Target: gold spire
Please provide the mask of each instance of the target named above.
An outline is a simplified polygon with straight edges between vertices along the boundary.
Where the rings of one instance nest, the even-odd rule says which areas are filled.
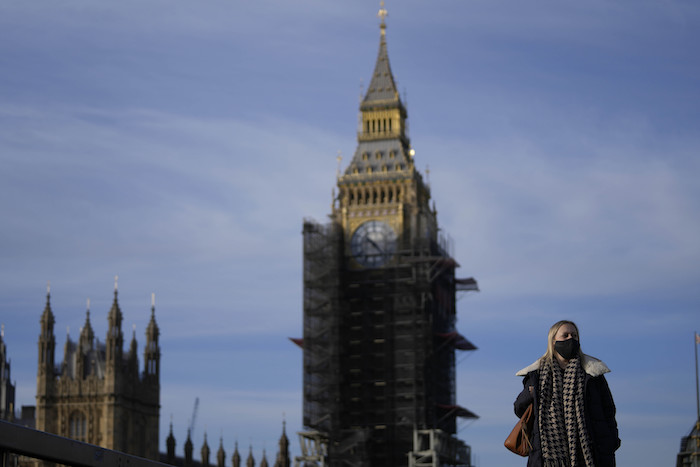
[[[385,6],[384,1],[385,0],[381,0],[380,3],[380,8],[377,15],[380,19],[381,23],[380,22],[381,35],[385,35],[386,26],[385,21],[386,16],[388,16],[388,12],[387,11],[384,7]]]

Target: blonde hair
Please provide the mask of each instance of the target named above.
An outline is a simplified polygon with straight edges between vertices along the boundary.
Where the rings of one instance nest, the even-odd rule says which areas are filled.
[[[540,360],[545,360],[554,361],[554,351],[555,353],[554,347],[555,337],[559,329],[564,325],[568,324],[574,327],[578,336],[579,343],[580,341],[580,335],[579,330],[577,326],[574,322],[567,320],[561,320],[556,323],[549,329],[548,336],[547,350]],[[579,346],[579,356],[580,358],[583,354]]]

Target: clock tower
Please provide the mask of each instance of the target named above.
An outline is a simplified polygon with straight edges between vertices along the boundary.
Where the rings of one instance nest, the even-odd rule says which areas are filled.
[[[382,1],[379,49],[372,78],[360,105],[361,116],[354,156],[338,178],[329,225],[307,220],[304,224],[304,336],[301,342],[304,354],[304,424],[307,430],[301,434],[303,455],[297,459],[302,465],[367,466],[471,465],[469,447],[456,437],[457,417],[477,417],[456,403],[455,352],[476,349],[456,328],[456,293],[461,290],[476,290],[475,280],[455,278],[456,261],[451,257],[448,241],[438,233],[436,208],[430,206],[430,188],[416,168],[407,130],[407,112],[396,87],[387,52],[385,15]]]
[[[430,193],[419,172],[415,169],[412,150],[407,132],[407,111],[400,98],[391,69],[387,52],[385,15],[387,11],[382,8],[379,14],[381,18],[379,52],[370,84],[360,106],[361,117],[358,132],[358,144],[352,160],[342,176],[337,177],[339,196],[333,210],[333,217],[341,225],[353,267],[375,267],[395,263],[394,253],[420,243],[426,244],[436,237],[436,216],[429,206]]]

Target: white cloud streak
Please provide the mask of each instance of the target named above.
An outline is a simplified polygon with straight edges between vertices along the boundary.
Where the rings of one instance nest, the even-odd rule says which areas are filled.
[[[86,297],[92,298],[95,333],[103,336],[114,274],[120,274],[120,300],[127,324],[135,323],[140,338],[149,315],[150,293],[155,291],[164,352],[162,439],[172,412],[180,447],[195,396],[203,398],[201,421],[213,440],[223,428],[228,454],[235,435],[243,449],[264,439],[269,454],[275,449],[282,412],[287,412],[290,439],[301,427],[300,352],[285,340],[301,333],[301,220],[308,215],[322,221],[329,211],[338,149],[347,157],[353,153],[358,81],[370,77],[378,36],[375,0],[342,5],[322,0],[188,3],[154,0],[99,4],[74,0],[66,2],[7,2],[0,5],[0,68],[13,71],[0,77],[0,265],[0,308],[22,403],[32,403],[38,318],[43,307],[45,281],[51,279],[59,342],[66,325],[75,333],[84,320]],[[686,433],[686,390],[670,393],[664,385],[687,386],[687,347],[678,337],[696,324],[700,269],[697,110],[697,42],[700,7],[688,2],[501,2],[483,1],[430,3],[411,0],[389,5],[389,51],[401,91],[408,90],[411,134],[419,168],[428,165],[442,228],[454,238],[461,275],[477,277],[482,291],[459,299],[459,329],[480,348],[459,365],[458,401],[482,417],[461,432],[483,465],[520,465],[500,444],[514,422],[510,407],[520,381],[511,374],[541,354],[546,327],[564,315],[580,323],[585,348],[614,367],[610,380],[619,409],[624,444],[617,461],[624,466],[673,459],[680,436]],[[652,457],[637,458],[635,448],[650,439],[645,423],[662,427]],[[640,383],[662,409],[644,414],[638,395]],[[649,372],[646,366],[670,368],[667,373]]]

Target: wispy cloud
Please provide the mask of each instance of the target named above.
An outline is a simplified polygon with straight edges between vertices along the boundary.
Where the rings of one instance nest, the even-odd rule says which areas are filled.
[[[85,318],[85,298],[91,297],[96,335],[104,335],[115,274],[128,338],[132,322],[140,339],[150,314],[150,293],[154,291],[163,347],[162,439],[172,413],[180,447],[195,396],[202,398],[200,421],[214,439],[223,429],[228,453],[233,432],[243,448],[264,438],[270,451],[274,450],[282,411],[288,414],[290,439],[301,426],[301,353],[285,338],[300,335],[302,316],[301,222],[307,216],[323,221],[330,208],[338,149],[346,165],[354,149],[359,85],[372,71],[379,34],[375,0],[343,4],[319,0],[185,3],[156,0],[100,3],[73,0],[65,2],[6,2],[0,5],[0,68],[11,71],[0,76],[0,307],[22,404],[33,402],[37,321],[43,307],[45,281],[50,280],[59,343],[67,325],[74,336]],[[408,105],[417,167],[427,167],[442,229],[453,237],[462,276],[476,276],[482,292],[460,296],[458,329],[480,347],[459,364],[458,402],[482,416],[460,432],[484,464],[515,465],[520,462],[502,449],[502,439],[513,424],[512,401],[520,383],[512,374],[542,353],[547,327],[564,316],[580,322],[586,350],[608,362],[624,438],[619,463],[640,464],[633,447],[650,437],[638,421],[664,426],[654,459],[671,459],[685,430],[683,402],[688,391],[669,392],[664,385],[687,386],[687,345],[678,335],[695,325],[700,275],[698,152],[697,42],[700,8],[690,3],[643,1],[565,3],[548,1],[435,3],[410,0],[387,4],[390,61]],[[662,410],[644,415],[637,399],[639,374]],[[661,376],[644,365],[668,368]]]

